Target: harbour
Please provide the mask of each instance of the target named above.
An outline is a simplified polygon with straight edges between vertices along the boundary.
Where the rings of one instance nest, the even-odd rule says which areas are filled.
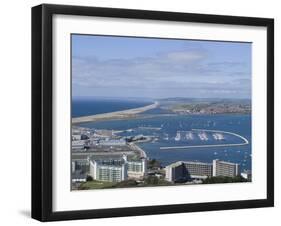
[[[160,160],[164,166],[175,161],[182,160],[190,160],[211,162],[214,157],[229,161],[233,159],[237,162],[241,163],[241,167],[247,169],[251,169],[251,145],[249,141],[251,133],[248,126],[252,118],[248,115],[226,114],[228,115],[173,115],[157,114],[152,117],[146,118],[138,118],[122,120],[99,121],[80,124],[88,128],[103,129],[111,131],[117,135],[123,137],[135,136],[141,134],[145,136],[151,136],[158,137],[158,139],[150,142],[140,142],[135,144],[144,150],[148,158]],[[180,131],[186,131],[177,142],[177,133],[179,125],[183,125]],[[208,140],[201,140],[198,134],[204,132],[208,135]],[[227,156],[223,151],[225,147],[229,151]],[[204,151],[204,155],[198,154]],[[216,139],[217,136],[221,137]],[[174,151],[169,151],[169,149]]]

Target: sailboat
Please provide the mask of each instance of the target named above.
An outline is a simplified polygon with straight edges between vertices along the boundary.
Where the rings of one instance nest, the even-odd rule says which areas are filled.
[[[179,141],[181,139],[181,135],[180,132],[177,132],[175,139],[175,141]]]

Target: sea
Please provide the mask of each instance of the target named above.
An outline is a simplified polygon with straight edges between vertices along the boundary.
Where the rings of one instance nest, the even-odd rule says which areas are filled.
[[[148,135],[157,138],[153,142],[137,143],[146,153],[149,158],[158,160],[164,166],[177,161],[192,161],[207,162],[211,163],[215,159],[236,163],[240,164],[241,170],[251,170],[252,161],[251,142],[251,114],[227,114],[205,115],[180,115],[165,111],[161,109],[154,109],[143,113],[137,118],[122,120],[115,120],[85,123],[79,125],[81,126],[94,129],[105,129],[122,131],[118,135],[123,136]],[[72,117],[76,117],[117,111],[144,106],[153,103],[152,99],[143,101],[138,100],[98,99],[75,99],[72,103]],[[212,130],[216,130],[234,133],[244,137],[249,141],[249,144],[241,146],[219,147],[189,148],[161,149],[161,147],[202,145],[236,143],[244,142],[239,137],[228,134],[224,134],[224,139],[220,141],[213,139],[213,132],[206,132],[207,141],[200,140],[196,129]],[[193,139],[184,139],[187,133],[192,134]],[[178,133],[181,133],[181,139],[176,138]]]
[[[149,100],[133,99],[133,98],[128,100],[126,99],[119,99],[97,98],[79,98],[77,97],[72,99],[72,117],[78,117],[97,114],[130,109],[135,108],[141,107],[149,104],[153,102]]]

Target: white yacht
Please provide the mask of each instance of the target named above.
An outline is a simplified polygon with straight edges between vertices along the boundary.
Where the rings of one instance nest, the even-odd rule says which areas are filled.
[[[175,141],[179,141],[181,139],[181,135],[180,132],[177,132],[175,139]]]

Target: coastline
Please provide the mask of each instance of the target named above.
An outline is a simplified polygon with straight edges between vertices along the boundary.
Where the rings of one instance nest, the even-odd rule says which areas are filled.
[[[130,145],[132,148],[134,150],[138,152],[139,152],[140,159],[141,158],[147,158],[147,155],[145,151],[137,145],[133,143],[130,144]]]
[[[91,122],[107,120],[120,119],[124,119],[136,117],[137,114],[153,109],[159,106],[159,104],[157,101],[152,104],[142,107],[136,108],[120,111],[111,112],[87,116],[72,118],[72,124],[78,124],[87,122]]]
[[[167,165],[180,159],[186,160],[186,158],[193,160],[194,159],[198,159],[198,157],[194,156],[192,150],[191,152],[188,150],[199,148],[205,148],[204,151],[208,148],[214,148],[216,147],[221,149],[219,150],[224,150],[220,148],[222,148],[228,146],[228,145],[223,144],[209,146],[205,146],[206,144],[203,146],[199,145],[194,147],[193,145],[189,144],[191,146],[176,146],[174,142],[174,145],[177,147],[173,147],[173,144],[167,145],[167,143],[163,144],[157,144],[158,142],[153,142],[151,143],[156,143],[156,145],[154,145],[150,146],[149,141],[148,145],[144,144],[143,146],[140,142],[129,142],[127,143],[128,147],[134,152],[129,153],[129,152],[125,153],[128,155],[133,154],[135,155],[131,158],[136,160],[137,159],[142,157],[145,156],[150,159],[156,159],[160,161],[163,166]],[[242,139],[241,142],[235,144],[231,144],[230,143],[229,148],[237,146],[237,147],[241,146],[241,150],[245,150],[245,154],[244,155],[244,151],[238,152],[235,151],[235,156],[236,154],[239,158],[239,164],[241,164],[242,169],[251,169],[251,162],[250,162],[246,159],[245,158],[251,159],[250,152],[251,152],[249,148],[248,149],[246,143],[247,144],[251,142],[247,140],[246,139],[250,139],[248,137],[244,139],[240,137],[239,131],[238,134],[230,134],[235,136],[238,138]],[[102,126],[104,124],[101,124],[101,127],[99,126],[96,128],[103,128],[106,130],[107,128],[113,133],[111,134],[117,135],[115,139],[121,139],[123,135],[124,136],[127,136],[127,134],[120,134],[119,136],[118,132],[124,132],[124,130],[128,129],[127,127],[123,128],[122,125],[120,128],[116,127],[112,128],[114,127],[109,126],[109,127],[105,126],[105,127]],[[229,157],[227,157],[227,153],[228,152],[224,151],[223,152],[219,152],[215,154],[210,152],[212,154],[207,154],[207,160],[204,159],[204,161],[209,161],[209,158],[213,158],[215,157],[221,159],[225,161],[230,161]],[[234,125],[236,125],[240,127],[240,120],[241,122],[241,126],[243,126],[244,121],[234,116],[238,114],[219,114],[217,115],[220,116],[226,116],[233,115],[234,117],[228,120],[233,120]],[[152,128],[154,129],[161,124],[157,123],[154,126],[154,123],[147,124],[143,123],[145,124],[140,123],[140,126],[142,126],[145,128],[146,125],[148,129]],[[206,127],[201,123],[202,129],[198,128],[195,124],[195,129],[190,128],[190,130],[201,130],[201,131],[205,130],[207,132],[211,130],[205,129]],[[176,152],[176,157],[170,160],[169,153],[173,153],[174,149],[179,149],[179,152]],[[230,130],[226,130],[226,127],[225,130],[220,130],[216,129],[210,131],[212,132],[219,132],[230,133],[227,131],[232,131]],[[91,130],[93,129],[92,127],[88,128],[83,126],[83,124],[79,125],[75,124],[74,128],[78,127],[83,128]],[[173,139],[174,134],[170,134],[168,139]],[[215,116],[213,115],[209,115],[206,114],[202,115],[196,115],[199,116]],[[113,153],[119,155],[125,154],[122,152],[116,152],[118,153]],[[98,152],[91,152],[90,155],[94,155]],[[169,122],[173,122],[173,117],[172,119],[168,118]],[[151,133],[155,132],[155,130],[151,131],[153,132],[147,132],[149,133],[144,135],[148,135]],[[84,158],[84,154],[86,156],[88,152],[84,152],[82,158]],[[139,134],[137,133],[133,133],[132,136],[136,136]],[[124,119],[122,123],[127,124],[126,119],[125,121]],[[75,153],[72,157],[77,158],[77,157]],[[96,157],[103,157],[104,153],[99,156]],[[244,117],[245,117],[245,114],[239,114],[240,115]],[[176,115],[174,116],[179,117],[182,115]],[[114,152],[110,152],[106,154],[111,154]],[[166,152],[165,149],[171,149],[170,151],[166,150]],[[197,120],[195,116],[195,118],[191,120]],[[188,151],[183,151],[181,150],[185,149]],[[179,118],[178,122],[182,120]],[[246,114],[250,116],[252,114]],[[134,125],[132,125],[132,128],[134,128]],[[246,148],[243,148],[243,146],[246,146]],[[141,114],[136,117],[143,115]],[[236,123],[239,122],[239,125]],[[129,133],[128,137],[131,134]],[[85,123],[86,127],[87,123]],[[225,128],[221,128],[219,129],[223,129]],[[159,152],[160,154],[161,156],[159,156]],[[124,128],[121,130],[119,129]],[[159,116],[158,113],[157,116]],[[248,119],[248,117],[245,118]],[[208,120],[210,119],[205,119]],[[148,126],[150,125],[151,127]],[[112,130],[115,129],[117,130]]]

